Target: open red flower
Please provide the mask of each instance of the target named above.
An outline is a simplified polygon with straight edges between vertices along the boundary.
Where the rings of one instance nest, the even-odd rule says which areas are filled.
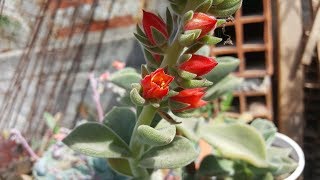
[[[163,68],[160,68],[146,76],[141,80],[141,84],[143,93],[143,97],[146,99],[161,99],[168,94],[169,90],[169,85],[173,80],[175,78],[171,76],[166,74],[165,73]]]
[[[152,13],[145,11],[143,11],[143,16],[142,23],[144,31],[147,37],[152,44],[155,45],[156,43],[152,34],[152,27],[156,29],[164,35],[164,37],[168,38],[168,34],[167,30],[166,25],[163,20],[156,15]]]
[[[189,106],[180,109],[172,110],[178,112],[201,107],[207,104],[207,102],[203,100],[202,99],[205,94],[204,90],[206,89],[204,88],[195,88],[191,89],[187,89],[180,91],[178,95],[171,97],[170,99],[174,101],[183,103]]]
[[[200,38],[204,36],[209,32],[215,28],[216,27],[217,19],[212,16],[206,15],[208,14],[200,13],[194,13],[193,18],[186,23],[184,27],[184,30],[190,30],[201,29],[201,33],[199,37]]]
[[[180,65],[179,68],[185,71],[187,71],[198,75],[196,76],[201,76],[208,73],[209,72],[216,66],[217,66],[218,62],[214,59],[209,57],[198,55],[193,54],[191,58],[185,62]]]

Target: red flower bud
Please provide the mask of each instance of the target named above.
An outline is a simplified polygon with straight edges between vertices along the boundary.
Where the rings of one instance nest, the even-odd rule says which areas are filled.
[[[170,98],[171,100],[183,103],[188,105],[189,106],[180,109],[174,110],[173,111],[179,112],[187,110],[201,107],[207,104],[207,102],[203,100],[202,99],[205,94],[204,90],[206,89],[204,88],[194,88],[192,89],[186,89],[179,92],[179,94]]]
[[[159,69],[144,77],[141,81],[142,89],[143,93],[143,97],[146,99],[161,99],[168,94],[169,90],[169,84],[173,81],[174,77],[171,76],[166,74],[165,73],[163,68],[159,68]]]
[[[200,38],[204,36],[216,27],[217,19],[212,16],[206,15],[208,14],[200,13],[194,13],[193,18],[186,23],[184,27],[184,31],[189,30],[201,29],[201,33],[199,37]]]
[[[215,59],[209,57],[198,55],[193,54],[191,58],[185,62],[184,62],[178,67],[182,70],[190,72],[194,74],[197,74],[197,76],[201,76],[211,71],[218,63]]]
[[[154,45],[156,44],[154,38],[152,34],[152,30],[151,27],[155,28],[156,29],[160,32],[167,38],[168,38],[168,33],[166,28],[166,24],[163,21],[163,20],[156,15],[152,13],[145,11],[143,11],[143,16],[142,23],[144,31],[146,35],[150,42]]]

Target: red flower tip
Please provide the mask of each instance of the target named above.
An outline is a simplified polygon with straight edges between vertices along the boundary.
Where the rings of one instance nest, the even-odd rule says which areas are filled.
[[[152,34],[152,30],[151,27],[155,28],[156,29],[160,32],[167,38],[169,37],[168,34],[166,27],[166,25],[163,20],[156,15],[154,14],[143,10],[143,16],[142,23],[144,31],[146,35],[150,42],[154,45],[156,44]]]
[[[188,105],[189,106],[179,109],[174,110],[172,111],[179,112],[192,109],[201,107],[207,104],[207,102],[203,100],[202,99],[205,94],[204,90],[206,89],[204,88],[194,88],[192,89],[187,89],[180,91],[178,95],[171,97],[170,99],[174,101],[183,103]]]
[[[209,72],[216,66],[217,66],[218,62],[214,59],[209,57],[198,55],[193,54],[191,58],[185,62],[180,65],[179,68],[185,71],[187,71],[197,75],[197,76],[201,76],[208,73]]]
[[[143,93],[143,97],[146,99],[161,99],[168,94],[169,90],[169,84],[173,81],[174,77],[171,76],[166,74],[165,73],[163,68],[159,68],[159,69],[144,77],[141,81],[142,89]]]
[[[185,32],[187,30],[201,29],[201,33],[199,37],[200,38],[204,36],[216,27],[217,19],[212,16],[206,15],[208,14],[200,13],[194,13],[193,18],[186,23],[184,27]]]

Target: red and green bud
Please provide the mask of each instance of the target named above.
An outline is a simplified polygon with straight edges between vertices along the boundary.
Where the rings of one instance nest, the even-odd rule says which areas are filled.
[[[156,15],[152,13],[145,11],[143,11],[143,18],[142,23],[144,31],[146,35],[150,42],[154,45],[156,45],[156,41],[153,33],[152,32],[152,28],[156,29],[159,33],[160,32],[167,40],[169,36],[168,34],[166,25],[164,21]]]
[[[197,75],[197,76],[201,76],[208,73],[209,72],[216,66],[217,66],[218,62],[214,59],[209,57],[198,55],[193,54],[190,59],[186,61],[179,65],[179,67],[180,69]]]
[[[208,14],[200,13],[194,13],[192,19],[187,22],[184,27],[185,32],[186,31],[189,30],[193,30],[200,29],[201,31],[201,33],[198,39],[201,38],[207,34],[216,27],[217,21],[217,19],[212,16],[206,15]]]
[[[174,77],[171,76],[166,74],[165,73],[163,68],[160,68],[150,74],[145,76],[141,81],[142,90],[142,94],[143,98],[148,99],[161,99],[167,95],[169,91],[169,84],[173,81]]]
[[[195,88],[191,89],[187,89],[180,91],[178,95],[171,97],[170,100],[178,102],[186,105],[187,106],[179,109],[171,109],[176,112],[181,112],[183,111],[201,107],[207,104],[207,102],[201,99],[203,98],[205,94],[204,90],[206,89],[204,88]]]

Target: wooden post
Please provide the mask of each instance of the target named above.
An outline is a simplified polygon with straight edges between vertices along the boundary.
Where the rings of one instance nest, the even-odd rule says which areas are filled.
[[[298,49],[303,30],[301,3],[301,0],[277,0],[278,14],[278,43],[278,81],[279,84],[278,89],[278,119],[280,132],[286,134],[301,144],[303,139],[303,126],[304,122],[303,115],[303,106],[304,108],[303,99],[303,68],[301,64],[297,70],[297,73],[294,79],[290,80],[289,76],[290,72],[294,65],[295,53]]]

